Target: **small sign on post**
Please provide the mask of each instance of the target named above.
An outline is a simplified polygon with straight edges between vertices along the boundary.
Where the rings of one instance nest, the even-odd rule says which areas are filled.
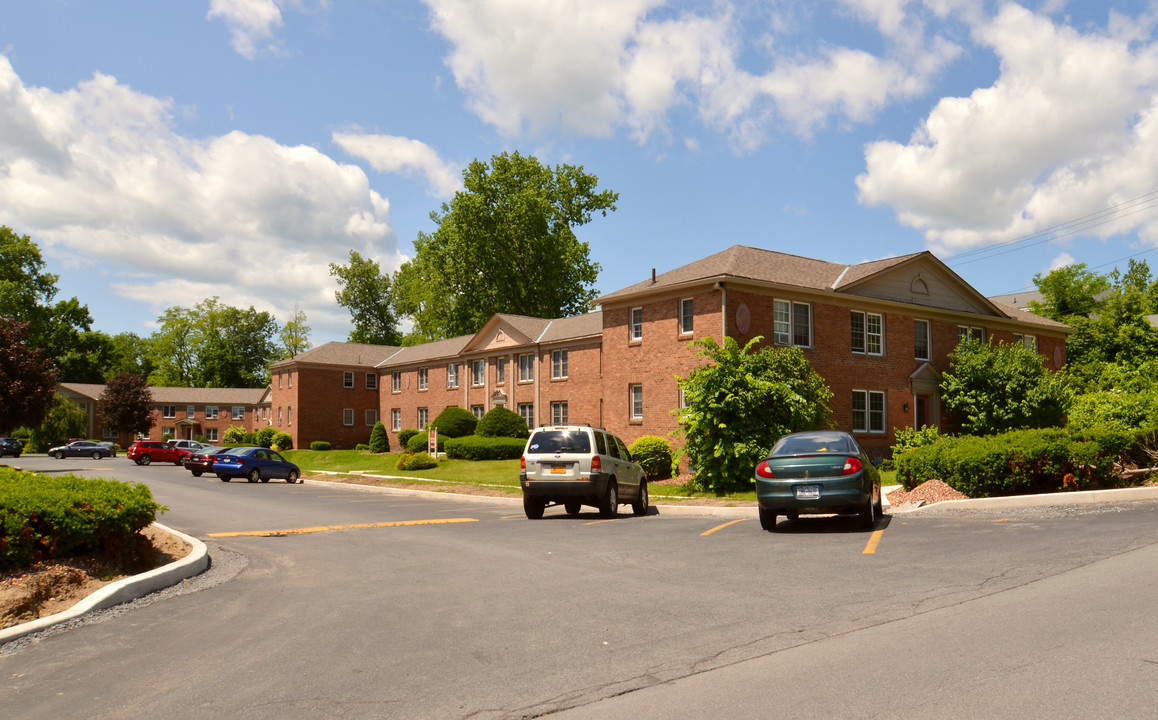
[[[430,426],[428,440],[428,454],[432,457],[437,457],[437,428]]]

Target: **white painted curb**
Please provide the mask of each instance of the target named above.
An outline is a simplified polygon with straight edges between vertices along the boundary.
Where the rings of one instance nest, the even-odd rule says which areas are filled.
[[[158,528],[180,538],[192,546],[191,552],[183,558],[148,572],[126,578],[101,588],[67,610],[39,619],[0,630],[0,645],[57,624],[73,619],[93,610],[111,607],[146,595],[154,591],[174,585],[183,580],[203,572],[210,563],[206,545],[200,540],[158,523],[152,524]]]

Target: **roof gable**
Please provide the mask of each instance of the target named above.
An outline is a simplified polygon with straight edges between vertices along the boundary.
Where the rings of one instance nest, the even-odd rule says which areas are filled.
[[[533,344],[550,324],[550,320],[524,316],[496,314],[470,340],[462,349],[463,353],[484,351]]]

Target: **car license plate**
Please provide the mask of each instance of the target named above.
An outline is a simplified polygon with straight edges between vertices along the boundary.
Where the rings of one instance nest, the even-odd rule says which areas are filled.
[[[567,470],[566,465],[560,465],[556,464],[551,466],[550,473],[553,474],[565,474]]]
[[[820,497],[820,485],[802,485],[794,487],[794,492],[796,500],[814,500]]]

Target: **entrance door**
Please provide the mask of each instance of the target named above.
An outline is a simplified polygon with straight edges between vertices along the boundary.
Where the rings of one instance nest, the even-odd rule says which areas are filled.
[[[918,395],[916,398],[915,428],[919,429],[924,426],[929,425],[929,397],[924,395]]]

